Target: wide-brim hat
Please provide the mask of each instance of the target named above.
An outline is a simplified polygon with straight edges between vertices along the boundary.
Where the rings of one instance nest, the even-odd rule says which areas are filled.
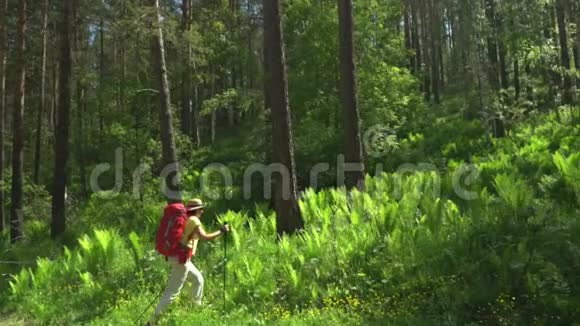
[[[189,212],[195,211],[200,209],[204,208],[204,206],[202,200],[196,198],[188,201],[186,205],[186,210]]]

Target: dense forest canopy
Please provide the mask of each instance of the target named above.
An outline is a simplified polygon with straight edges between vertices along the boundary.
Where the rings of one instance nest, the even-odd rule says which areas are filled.
[[[207,301],[217,301],[225,290],[228,308],[221,316],[217,304],[196,312],[181,303],[163,320],[167,322],[268,323],[304,324],[335,321],[340,324],[397,323],[569,324],[579,319],[580,217],[580,0],[195,0],[0,0],[0,310],[9,323],[131,323],[158,293],[167,274],[163,262],[152,250],[152,242],[164,204],[198,196],[208,203],[204,224],[232,223],[230,268],[231,289],[216,286],[224,261],[218,246],[208,244],[197,259],[210,280]]]

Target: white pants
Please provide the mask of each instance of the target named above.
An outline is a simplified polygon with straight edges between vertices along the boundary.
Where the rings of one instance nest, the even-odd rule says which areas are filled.
[[[168,305],[178,296],[188,278],[192,284],[194,304],[200,306],[202,301],[204,280],[201,273],[193,264],[190,259],[184,264],[179,264],[177,257],[169,257],[168,261],[171,266],[171,271],[166,289],[160,301],[155,310],[154,315],[156,317],[163,312]]]

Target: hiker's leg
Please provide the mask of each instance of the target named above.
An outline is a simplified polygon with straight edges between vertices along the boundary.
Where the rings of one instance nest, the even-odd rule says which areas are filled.
[[[201,273],[193,264],[190,259],[186,264],[188,271],[188,275],[192,283],[193,296],[194,304],[200,306],[202,303],[204,281],[203,277]]]
[[[188,274],[187,266],[178,262],[177,258],[173,257],[169,257],[168,261],[171,266],[171,272],[169,277],[168,284],[162,297],[154,312],[154,317],[156,317],[163,312],[168,305],[178,296],[183,286]]]

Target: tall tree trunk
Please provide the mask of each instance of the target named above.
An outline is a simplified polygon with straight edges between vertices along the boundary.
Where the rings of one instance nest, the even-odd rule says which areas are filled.
[[[77,127],[77,135],[78,139],[76,140],[78,160],[79,165],[80,191],[80,198],[87,198],[86,175],[85,170],[84,146],[85,146],[83,117],[86,106],[86,95],[85,86],[81,81],[77,81],[76,93]],[[80,60],[79,63],[83,63]]]
[[[197,68],[190,60],[187,67],[189,71],[189,96],[190,102],[189,107],[190,111],[189,120],[189,136],[195,148],[199,148],[201,146],[200,129],[199,103],[199,86],[198,82],[193,80],[192,77]],[[188,12],[187,18],[188,24],[188,30],[191,30],[193,22],[195,18],[194,13],[195,9],[193,0],[187,0]],[[193,56],[193,49],[190,45],[188,48],[188,55],[191,59]]]
[[[495,0],[485,0],[485,14],[492,31],[491,35],[487,38],[487,52],[489,64],[489,70],[488,72],[490,85],[493,91],[497,92],[501,88],[500,81],[499,72],[498,49],[497,38],[498,40],[497,23],[497,18],[495,10]],[[500,117],[495,117],[490,121],[493,129],[494,137],[499,138],[505,136],[505,129],[503,121]]]
[[[66,208],[65,204],[66,196],[66,187],[68,175],[67,170],[67,164],[69,153],[69,132],[70,118],[71,96],[72,60],[71,42],[72,32],[72,0],[63,0],[61,11],[60,31],[61,41],[60,47],[59,100],[56,133],[55,153],[54,176],[52,204],[52,217],[51,234],[53,238],[59,237],[64,233],[66,226]]]
[[[181,130],[184,135],[190,135],[190,129],[192,113],[191,104],[191,96],[192,86],[191,77],[192,71],[191,66],[192,46],[188,45],[183,58],[184,70],[182,78],[182,98],[181,121]],[[183,37],[190,29],[191,24],[190,21],[190,13],[191,9],[189,0],[182,0],[182,26],[181,26]]]
[[[532,84],[530,80],[532,75],[530,62],[526,59],[524,65],[524,70],[527,77],[526,80],[526,96],[529,101],[532,102],[534,101],[534,89]]]
[[[13,121],[12,176],[11,205],[11,225],[10,239],[13,244],[22,238],[23,200],[23,164],[24,132],[23,117],[25,101],[26,73],[26,44],[25,40],[27,31],[27,0],[19,0],[19,12],[17,32],[15,61],[16,65],[16,74]]]
[[[487,52],[489,64],[489,79],[491,88],[495,91],[500,89],[499,73],[498,60],[498,53],[495,30],[496,26],[495,19],[495,5],[494,0],[485,0],[485,11],[488,22],[493,32],[488,35],[487,42]]]
[[[424,96],[426,101],[431,101],[431,80],[430,75],[431,69],[430,64],[431,58],[430,47],[427,45],[430,44],[430,34],[429,32],[431,28],[429,25],[429,19],[432,17],[428,17],[427,6],[425,1],[419,1],[419,8],[421,16],[421,32],[422,36],[423,56],[423,62],[425,66],[423,70],[423,88]]]
[[[415,51],[415,75],[420,76],[422,72],[422,53],[420,40],[419,33],[419,17],[417,11],[417,5],[415,0],[408,0],[411,1],[411,13],[412,23],[411,28],[413,47]]]
[[[1,8],[0,17],[0,181],[4,181],[5,153],[4,146],[5,142],[4,139],[6,130],[5,129],[5,124],[6,98],[7,100],[6,91],[6,63],[8,48],[7,50],[6,29],[6,16],[8,0],[0,0],[0,10]],[[0,189],[0,234],[6,229],[4,207],[5,194],[2,186]]]
[[[126,96],[127,74],[127,31],[126,24],[123,25],[121,40],[121,76],[119,88],[119,92],[121,107],[124,107],[126,104]],[[126,20],[127,11],[127,7],[126,0],[121,0],[121,16]]]
[[[80,197],[85,199],[87,195],[84,150],[85,145],[84,132],[84,120],[83,111],[85,111],[86,105],[86,88],[87,88],[83,79],[86,73],[85,69],[86,53],[86,26],[81,15],[79,13],[78,5],[75,5],[73,13],[75,30],[74,28],[75,39],[74,52],[77,54],[76,61],[80,69],[77,69],[76,84],[76,111],[77,117],[76,126],[77,132],[76,147],[76,151],[79,168],[80,190]]]
[[[357,97],[356,67],[354,53],[354,29],[353,6],[352,0],[338,0],[339,16],[339,45],[340,49],[339,54],[340,68],[341,94],[343,110],[343,127],[344,129],[343,140],[345,148],[345,159],[347,163],[359,165],[357,171],[347,171],[345,184],[350,191],[350,189],[357,188],[362,191],[364,188],[365,177],[364,168],[364,161],[361,137],[361,123]]]
[[[36,137],[35,144],[35,154],[34,169],[33,182],[38,185],[39,183],[41,152],[42,123],[43,112],[45,111],[46,87],[46,72],[47,52],[48,20],[49,0],[44,0],[43,25],[42,32],[43,36],[41,78],[41,93],[37,115]]]
[[[181,201],[181,195],[180,182],[178,170],[177,154],[172,123],[172,118],[170,92],[170,88],[167,73],[162,25],[162,22],[159,10],[159,0],[150,0],[150,4],[155,11],[153,22],[155,33],[153,40],[152,50],[153,54],[153,64],[158,84],[160,95],[159,117],[162,149],[162,156],[163,168],[172,166],[172,172],[165,177],[165,185],[170,192],[165,191],[168,203]]]
[[[104,121],[103,112],[104,106],[103,101],[103,95],[105,83],[104,78],[105,80],[105,62],[104,39],[104,21],[101,17],[99,27],[100,39],[99,62],[99,83],[98,106],[98,117],[99,131],[102,136],[104,129]]]
[[[57,60],[56,55],[53,66],[52,77],[52,95],[51,104],[50,123],[51,127],[52,125],[53,139],[57,138],[56,137],[56,129],[58,116],[59,98],[59,82],[60,80],[59,75],[60,69],[59,60]]]
[[[199,113],[201,109],[200,102],[201,104],[201,99],[199,95],[199,91],[200,87],[196,84],[194,88],[194,102],[192,106],[193,113],[192,130],[192,140],[195,148],[199,148],[201,146],[200,123],[201,118]]]
[[[499,68],[501,88],[507,90],[509,87],[509,78],[507,70],[507,49],[504,42],[504,21],[503,17],[499,13],[495,12],[495,27],[498,50]]]
[[[216,133],[216,126],[217,112],[218,108],[216,108],[211,112],[209,124],[210,137],[210,141],[212,145],[215,143]],[[207,98],[212,98],[216,95],[217,91],[217,83],[214,70],[214,69],[213,65],[210,69],[211,73],[210,74],[212,79],[210,83],[209,93],[209,97]]]
[[[556,0],[556,12],[559,35],[561,67],[565,70],[563,76],[562,103],[565,104],[572,104],[573,100],[572,95],[572,83],[571,78],[569,74],[570,66],[570,59],[568,43],[568,37],[567,33],[565,9],[566,7],[564,0]]]
[[[198,148],[201,146],[200,123],[201,119],[200,114],[201,109],[200,102],[201,104],[201,99],[199,95],[199,90],[200,86],[196,81],[195,86],[191,83],[191,90],[193,93],[193,102],[191,106],[192,114],[191,129],[191,133],[192,141],[195,147]],[[193,22],[193,0],[189,0],[189,23]],[[192,73],[196,70],[196,66],[192,66]]]
[[[288,99],[288,91],[282,22],[279,0],[263,0],[264,22],[264,46],[267,50],[265,70],[267,89],[271,106],[273,159],[273,163],[281,165],[287,169],[287,174],[275,173],[273,177],[273,187],[277,229],[278,236],[295,233],[304,228],[304,224],[297,200],[297,189],[293,143],[291,117]]]
[[[413,48],[411,20],[411,13],[409,0],[405,0],[403,8],[404,27],[405,49],[410,52]],[[409,57],[409,70],[414,74],[416,73],[415,68],[416,68],[415,63],[415,55]]]
[[[232,13],[233,19],[230,26],[230,35],[233,40],[233,43],[237,42],[236,31],[238,27],[236,24],[237,16],[237,10],[236,12],[237,5],[235,0],[229,0],[229,8]],[[227,107],[227,119],[229,127],[233,127],[235,123],[234,113],[235,115],[234,107],[233,103],[229,103]],[[230,84],[233,89],[236,89],[237,82],[236,81],[237,77],[236,64],[236,59],[232,57],[231,66],[231,84]],[[224,90],[228,88],[224,87]]]
[[[440,32],[439,17],[438,0],[429,0],[429,14],[431,26],[431,80],[432,90],[434,98],[435,103],[440,104],[440,74],[439,67],[440,59],[439,55],[440,45]]]
[[[248,57],[247,70],[248,86],[249,90],[254,88],[254,76],[255,72],[254,65],[254,57],[255,59],[253,41],[252,37],[253,37],[254,28],[252,24],[252,20],[250,20],[249,25],[247,37],[247,48],[248,54],[247,52]],[[249,13],[252,11],[251,1],[247,1],[246,8],[246,12]]]
[[[440,43],[438,51],[439,57],[438,55],[439,65],[439,81],[440,85],[439,89],[440,93],[442,92],[445,86],[446,77],[445,70],[444,60],[445,54],[444,56],[443,48]]]
[[[520,97],[521,92],[520,73],[519,61],[517,57],[515,55],[514,57],[514,64],[513,62],[514,68],[514,78],[515,96],[515,100],[518,101]]]
[[[212,146],[214,143],[215,145],[216,135],[216,126],[217,114],[217,110],[216,112],[215,110],[211,112],[210,121],[210,136]]]
[[[235,112],[234,103],[229,103],[228,106],[227,110],[228,124],[229,127],[233,127],[235,124]],[[235,65],[232,68],[232,75],[231,86],[234,90],[237,89],[237,73]]]
[[[576,20],[576,30],[574,51],[574,58],[575,66],[577,74],[580,73],[580,5],[576,7],[576,14],[575,12]],[[577,75],[576,81],[576,85],[577,91],[580,91],[580,75]]]
[[[503,40],[501,40],[501,33],[498,40],[498,48],[500,72],[501,89],[508,89],[509,87],[509,78],[507,70],[507,61],[506,63],[507,57],[507,51],[504,44]]]

